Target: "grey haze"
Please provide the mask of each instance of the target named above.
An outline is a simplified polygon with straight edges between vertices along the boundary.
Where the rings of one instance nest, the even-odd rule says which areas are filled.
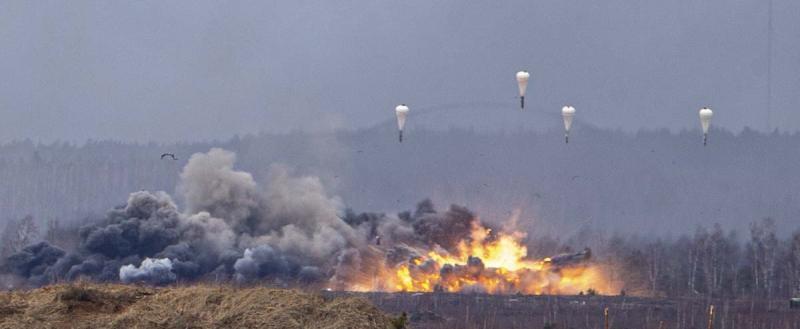
[[[513,73],[522,67],[532,72],[529,101],[531,111],[556,111],[567,102],[577,107],[579,117],[599,127],[635,131],[642,128],[668,128],[674,131],[698,125],[696,110],[707,104],[716,110],[715,124],[737,132],[745,128],[794,131],[800,128],[800,77],[800,1],[773,0],[772,116],[767,122],[767,0],[597,1],[234,1],[0,1],[0,141],[29,138],[35,141],[106,139],[137,141],[190,141],[227,138],[238,133],[313,131],[366,128],[391,117],[394,104],[405,102],[418,110],[448,104],[484,102],[484,110],[494,116],[509,117],[516,91]],[[459,126],[481,128],[480,122],[471,121]]]

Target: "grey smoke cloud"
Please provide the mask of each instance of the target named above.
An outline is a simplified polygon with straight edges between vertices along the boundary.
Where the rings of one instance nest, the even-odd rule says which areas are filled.
[[[360,281],[388,262],[394,264],[413,255],[415,247],[452,249],[456,242],[467,237],[475,217],[469,210],[454,205],[444,213],[437,212],[430,201],[421,202],[413,213],[406,212],[396,216],[377,213],[357,213],[347,209],[339,198],[329,194],[318,177],[294,175],[289,167],[273,165],[264,184],[258,184],[249,173],[235,169],[235,153],[216,148],[192,156],[180,175],[179,196],[186,200],[186,209],[182,212],[167,193],[142,191],[131,193],[125,206],[110,211],[100,223],[82,229],[80,248],[68,253],[45,242],[30,246],[4,261],[7,271],[27,279],[30,285],[39,285],[61,279],[72,280],[83,277],[98,281],[141,282],[158,285],[167,284],[180,280],[234,280],[240,282],[267,280],[280,284],[317,283],[343,287],[349,282]],[[379,235],[385,249],[373,248]]]
[[[185,199],[188,213],[195,213],[204,211],[215,217],[223,219],[232,228],[238,232],[245,232],[252,231],[257,228],[260,215],[259,211],[263,209],[262,200],[257,190],[257,186],[251,174],[233,169],[236,158],[235,153],[215,148],[206,153],[197,153],[192,156],[180,176],[181,180],[178,189]]]
[[[237,281],[246,281],[256,279],[267,276],[279,277],[284,276],[290,271],[290,265],[288,260],[281,254],[268,245],[262,245],[253,249],[247,248],[244,252],[243,257],[237,260],[234,266]]]
[[[156,259],[146,258],[139,267],[130,264],[121,267],[119,271],[120,280],[124,283],[143,282],[147,282],[155,284],[166,284],[174,282],[177,277],[172,271],[172,264],[171,260],[166,258],[160,259]]]

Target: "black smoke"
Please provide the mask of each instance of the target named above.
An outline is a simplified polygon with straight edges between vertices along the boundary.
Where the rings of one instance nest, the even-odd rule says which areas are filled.
[[[449,251],[454,252],[459,242],[470,234],[475,217],[468,209],[455,205],[451,206],[449,210],[443,214],[437,213],[434,209],[432,203],[428,200],[420,203],[415,214],[412,225],[416,234],[428,245],[437,244]]]
[[[52,274],[52,267],[65,255],[64,251],[45,242],[41,242],[24,248],[19,252],[12,255],[6,260],[6,267],[14,274],[28,278],[33,284],[40,284],[48,282]]]

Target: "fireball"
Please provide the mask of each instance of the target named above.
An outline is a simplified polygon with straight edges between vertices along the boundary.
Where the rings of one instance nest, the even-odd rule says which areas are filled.
[[[614,291],[600,266],[590,261],[591,252],[588,248],[580,252],[549,257],[541,260],[529,259],[527,247],[521,242],[527,234],[516,230],[495,232],[481,224],[478,219],[472,222],[469,236],[459,242],[454,250],[449,251],[436,245],[429,250],[404,245],[391,247],[403,252],[392,251],[408,256],[406,260],[397,263],[385,262],[378,268],[370,283],[366,284],[362,283],[351,285],[349,290],[400,292],[477,292],[495,294],[577,294],[591,289],[600,293],[610,294]]]

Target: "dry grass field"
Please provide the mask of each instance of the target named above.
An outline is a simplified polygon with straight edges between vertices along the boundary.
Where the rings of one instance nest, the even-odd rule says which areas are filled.
[[[800,329],[800,310],[789,308],[788,302],[781,300],[730,300],[693,298],[646,298],[626,296],[537,296],[434,293],[383,293],[305,292],[298,290],[269,288],[260,286],[243,287],[205,284],[159,288],[131,285],[78,283],[56,285],[30,290],[22,290],[0,293],[0,328],[294,328],[351,329],[372,328],[400,328],[397,315],[407,313],[408,327],[415,329],[489,329],[493,328],[546,329],[604,329],[603,309],[609,308],[609,329],[708,329],[708,306],[714,304],[715,310],[712,324],[714,329]]]
[[[32,290],[0,293],[0,328],[226,328],[324,328],[328,329],[361,328],[394,328],[391,318],[374,307],[366,299],[359,297],[327,298],[294,290],[274,289],[262,287],[237,287],[214,285],[183,286],[164,288],[153,288],[128,285],[108,285],[80,283],[71,285],[54,285]]]

